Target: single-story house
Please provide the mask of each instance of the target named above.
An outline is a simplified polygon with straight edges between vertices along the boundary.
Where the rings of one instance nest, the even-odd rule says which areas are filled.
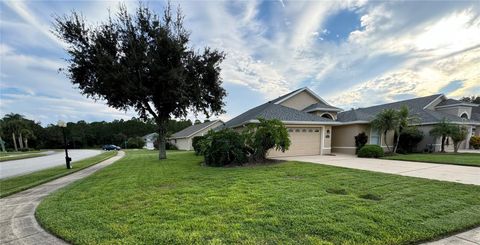
[[[391,108],[398,109],[405,104],[411,113],[419,119],[417,123],[418,129],[424,132],[424,139],[418,145],[418,150],[422,150],[429,145],[433,145],[437,151],[440,146],[440,140],[429,135],[429,130],[437,123],[445,118],[452,123],[465,125],[469,131],[468,139],[462,143],[461,148],[469,148],[468,141],[471,135],[479,135],[480,131],[475,128],[480,125],[480,113],[476,114],[479,105],[462,102],[451,99],[447,99],[445,95],[440,94],[363,108],[345,111],[328,103],[317,95],[310,89],[305,87],[291,92],[247,111],[228,121],[222,126],[239,130],[249,124],[258,123],[257,118],[278,119],[284,123],[288,130],[291,142],[289,150],[283,153],[272,149],[267,155],[271,157],[282,156],[329,154],[333,152],[355,154],[355,136],[363,132],[367,134],[369,144],[377,144],[386,149],[385,141],[380,132],[370,127],[370,121],[382,110]],[[390,132],[387,137],[387,141],[391,147],[393,143],[394,132]],[[453,147],[450,143],[447,149],[452,151]]]
[[[142,137],[142,138],[145,142],[144,149],[152,150],[156,149],[154,147],[154,143],[157,139],[158,137],[158,133],[151,133]]]
[[[175,133],[168,139],[171,144],[175,145],[178,149],[183,150],[193,150],[192,141],[193,137],[197,136],[201,136],[205,135],[208,131],[212,130],[222,125],[223,125],[223,121],[219,120],[211,121],[193,125]]]

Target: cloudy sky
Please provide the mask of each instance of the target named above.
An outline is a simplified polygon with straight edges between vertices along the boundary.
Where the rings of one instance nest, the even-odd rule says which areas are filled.
[[[207,45],[227,52],[227,57],[222,66],[222,75],[228,95],[226,99],[226,114],[220,118],[228,119],[248,109],[296,88],[307,86],[332,104],[346,109],[441,93],[453,98],[480,93],[480,5],[478,1],[397,1],[393,2],[365,1],[243,1],[239,2],[209,1],[195,1],[173,2],[180,5],[186,17],[186,27],[191,31],[192,47],[199,48]],[[117,10],[119,1],[65,1],[4,1],[0,3],[0,53],[1,57],[0,78],[0,110],[2,114],[16,112],[46,124],[62,119],[68,121],[86,120],[91,121],[120,119],[135,116],[133,111],[124,112],[109,108],[101,101],[96,102],[82,96],[79,92],[58,69],[66,66],[64,44],[50,33],[52,16],[67,14],[72,10],[80,11],[92,23],[102,22],[108,14],[108,9]],[[165,1],[147,1],[148,6],[160,12],[165,5]],[[139,1],[126,1],[127,8],[133,10]]]

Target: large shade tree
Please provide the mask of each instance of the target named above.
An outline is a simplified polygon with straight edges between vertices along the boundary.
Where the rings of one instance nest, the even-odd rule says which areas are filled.
[[[54,33],[68,44],[69,65],[66,70],[71,82],[79,87],[83,94],[89,97],[105,100],[109,106],[122,110],[134,109],[144,119],[152,117],[158,126],[159,142],[159,159],[166,159],[165,144],[167,122],[172,117],[185,117],[189,111],[206,114],[208,116],[223,113],[225,90],[221,87],[220,66],[225,54],[207,47],[201,51],[194,50],[189,45],[189,32],[183,28],[183,14],[179,11],[173,14],[169,3],[161,17],[145,6],[141,4],[133,15],[128,12],[125,6],[120,6],[116,15],[97,25],[88,25],[83,17],[76,11],[67,16],[59,16],[55,18]]]

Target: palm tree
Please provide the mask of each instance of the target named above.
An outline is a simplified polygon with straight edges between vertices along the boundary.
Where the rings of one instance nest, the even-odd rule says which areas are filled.
[[[430,131],[430,135],[437,137],[441,137],[441,152],[445,152],[445,151],[444,147],[446,138],[453,132],[454,128],[455,127],[444,118],[441,122],[435,125]]]
[[[16,135],[19,135],[19,140],[20,140],[19,144],[20,148],[23,148],[22,136],[20,131],[25,128],[26,128],[25,120],[23,116],[19,114],[11,113],[6,115],[5,115],[3,119],[5,124],[5,129],[6,127],[7,131],[12,133],[12,139],[15,150],[16,152],[17,150],[18,152]]]
[[[386,109],[379,112],[371,122],[371,127],[378,130],[382,132],[385,140],[385,145],[386,145],[389,152],[391,151],[387,141],[387,135],[388,131],[395,130],[397,129],[398,123],[398,114],[396,110],[392,109]]]
[[[412,121],[416,119],[410,115],[408,107],[404,105],[397,112],[397,118],[396,127],[395,131],[397,135],[397,137],[394,149],[394,153],[396,153],[399,144],[402,131],[405,127],[406,129],[411,122]]]
[[[34,135],[32,130],[24,128],[25,129],[21,129],[20,134],[20,135],[24,137],[23,138],[24,147],[27,149],[29,148],[28,145],[28,139],[35,139],[35,135]]]
[[[451,139],[452,138],[454,149],[454,153],[457,153],[461,142],[465,140],[466,139],[468,135],[468,131],[466,127],[464,126],[452,126],[452,131],[450,135]]]

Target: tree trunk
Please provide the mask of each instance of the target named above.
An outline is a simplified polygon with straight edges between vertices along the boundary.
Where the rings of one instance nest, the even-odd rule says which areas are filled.
[[[159,153],[159,160],[166,159],[166,124],[167,120],[158,120],[157,124],[158,128],[158,137],[159,145],[158,143]]]
[[[2,150],[2,152],[5,152],[5,143],[1,137],[0,138],[0,142]]]
[[[397,138],[396,143],[394,149],[394,153],[396,153],[400,139],[400,134],[399,132]]]
[[[441,152],[444,153],[445,152],[444,147],[446,136],[444,135],[442,135],[441,144]]]
[[[24,148],[22,134],[20,133],[18,138],[19,142],[19,146],[21,150],[22,149]]]
[[[16,151],[18,151],[16,140],[15,133],[12,133],[12,137],[15,150]]]
[[[387,148],[388,152],[392,152],[391,151],[387,142],[387,135],[388,131],[385,131],[384,134],[385,144]],[[381,146],[381,141],[380,143],[380,148]]]
[[[29,149],[27,148],[29,148],[28,145],[28,138],[25,138],[24,141],[25,148]]]

